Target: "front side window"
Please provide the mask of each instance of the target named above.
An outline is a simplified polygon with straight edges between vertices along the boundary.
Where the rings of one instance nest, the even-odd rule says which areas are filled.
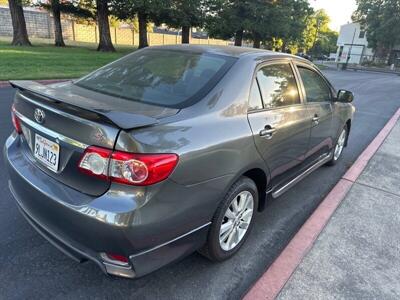
[[[300,99],[297,84],[291,67],[289,63],[285,64],[268,65],[260,69],[257,74],[257,78],[260,88],[264,105],[264,108],[273,108],[286,106],[300,103]]]
[[[331,101],[331,93],[330,89],[323,78],[317,73],[307,68],[302,67],[298,67],[300,75],[302,79],[306,95],[307,102],[322,102]]]
[[[100,69],[79,80],[75,84],[83,88],[129,100],[168,107],[181,108],[191,105],[203,97],[216,85],[237,59],[233,57],[215,54],[199,53],[175,50],[147,49],[135,52]]]

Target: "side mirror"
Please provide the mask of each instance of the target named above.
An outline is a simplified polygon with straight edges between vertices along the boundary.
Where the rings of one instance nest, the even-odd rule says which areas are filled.
[[[345,90],[339,90],[337,94],[337,96],[336,101],[339,102],[346,103],[350,103],[354,100],[354,96],[352,92]]]

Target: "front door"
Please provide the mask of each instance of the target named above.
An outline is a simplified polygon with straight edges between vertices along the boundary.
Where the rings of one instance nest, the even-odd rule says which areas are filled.
[[[333,113],[332,90],[325,80],[316,70],[304,65],[297,65],[298,71],[303,84],[304,89],[303,91],[306,101],[306,105],[311,117],[311,125],[312,123],[309,150],[306,156],[305,164],[311,164],[329,152],[334,144],[334,140],[332,127]]]
[[[306,107],[301,101],[299,94],[298,86],[290,62],[286,62],[270,64],[263,66],[257,71],[257,75],[253,83],[251,93],[249,104],[249,112],[248,117],[257,149],[264,159],[270,170],[271,181],[269,186],[273,187],[287,180],[295,175],[301,169],[304,158],[308,148],[310,133],[310,117]]]

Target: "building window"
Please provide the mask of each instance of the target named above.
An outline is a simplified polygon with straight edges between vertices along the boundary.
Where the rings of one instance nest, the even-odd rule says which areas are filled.
[[[359,37],[361,39],[363,39],[365,36],[365,30],[360,30]]]

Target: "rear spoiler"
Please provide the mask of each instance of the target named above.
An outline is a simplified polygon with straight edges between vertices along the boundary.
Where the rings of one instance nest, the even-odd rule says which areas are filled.
[[[48,86],[32,81],[19,80],[17,81],[9,81],[10,85],[14,88],[32,93],[54,102],[61,102],[73,107],[94,113],[109,122],[125,130],[157,124],[159,121],[155,118],[142,115],[119,111],[99,109],[94,108],[89,106],[92,102],[94,105],[94,100],[77,95],[66,93]],[[75,104],[77,102],[83,106]]]

